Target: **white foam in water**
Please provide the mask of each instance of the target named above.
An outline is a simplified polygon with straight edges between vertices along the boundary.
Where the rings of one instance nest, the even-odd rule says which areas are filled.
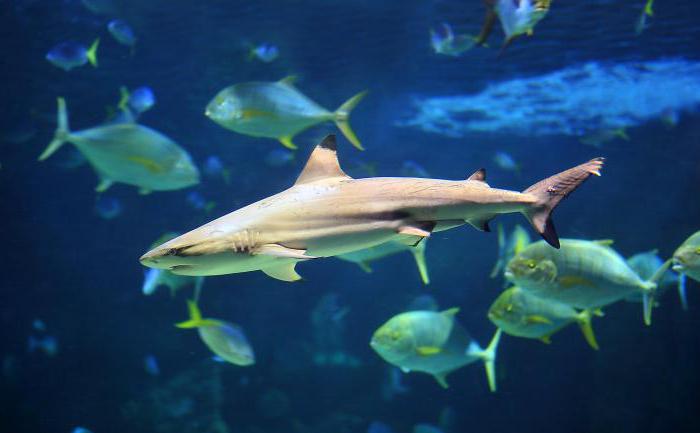
[[[545,75],[511,80],[493,84],[479,94],[417,98],[414,102],[415,111],[408,119],[397,122],[397,126],[412,127],[425,131],[458,138],[468,133],[487,132],[533,136],[562,135],[579,136],[598,131],[637,126],[648,121],[678,114],[696,109],[700,103],[700,63],[676,59],[648,62],[634,62],[614,64],[589,63],[563,69]]]

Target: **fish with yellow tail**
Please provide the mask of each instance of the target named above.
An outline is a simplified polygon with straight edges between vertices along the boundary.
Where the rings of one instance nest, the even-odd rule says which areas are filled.
[[[427,285],[430,282],[427,265],[425,258],[425,249],[428,241],[423,241],[414,246],[395,241],[392,241],[365,249],[337,256],[339,259],[355,263],[363,270],[368,273],[373,272],[370,263],[388,256],[406,251],[410,251],[414,257],[422,282]]]
[[[546,343],[550,342],[550,336],[574,322],[578,324],[588,344],[595,350],[599,349],[591,324],[592,310],[577,311],[570,306],[560,302],[539,297],[514,285],[505,291],[493,302],[488,312],[488,319],[507,334],[514,336],[540,340]]]
[[[534,27],[547,15],[550,7],[551,0],[484,0],[487,10],[486,17],[480,33],[476,38],[476,44],[483,45],[490,35],[497,20],[500,21],[502,28],[506,38],[502,48],[502,51],[510,45],[514,39],[523,34],[532,35]]]
[[[505,277],[514,284],[540,297],[555,300],[579,309],[597,309],[624,299],[634,293],[640,293],[643,297],[644,321],[648,326],[651,322],[651,311],[659,282],[670,265],[670,260],[663,264],[649,280],[644,280],[632,270],[624,258],[612,248],[610,240],[594,241],[571,239],[562,239],[560,250],[550,249],[544,242],[539,241],[529,245],[507,264]]]
[[[69,130],[67,109],[64,98],[58,98],[58,127],[51,142],[39,157],[39,162],[47,159],[66,142],[74,144],[92,166],[100,180],[96,192],[103,192],[116,182],[136,186],[142,194],[154,191],[175,190],[185,188],[199,183],[199,172],[188,153],[176,143],[161,133],[145,126],[132,122],[108,124],[74,132]]]
[[[484,361],[490,390],[496,392],[495,364],[497,348],[502,331],[498,329],[487,348],[483,350],[478,344],[455,319],[458,307],[440,312],[432,311],[410,311],[396,315],[376,330],[369,345],[387,362],[401,368],[405,372],[417,371],[431,374],[444,389],[448,387],[446,377],[449,373],[479,360]]]
[[[680,245],[673,254],[672,263],[672,270],[681,274],[678,283],[678,289],[685,309],[687,309],[687,303],[685,295],[686,277],[690,278],[700,283],[700,231],[693,234]]]
[[[491,272],[490,277],[494,278],[503,270],[510,260],[526,247],[531,241],[529,234],[527,232],[521,225],[517,224],[516,225],[510,235],[506,235],[502,224],[498,224],[497,229],[499,254],[498,259]]]
[[[205,115],[216,123],[225,128],[248,136],[274,138],[280,141],[286,148],[297,149],[292,140],[295,135],[317,124],[329,121],[334,122],[344,135],[356,148],[363,150],[361,143],[351,128],[349,122],[350,113],[368,92],[363,91],[350,98],[336,110],[332,112],[325,109],[299,91],[294,85],[295,77],[291,76],[275,82],[248,82],[236,84],[223,89],[207,105]]]
[[[261,270],[271,277],[286,281],[295,281],[301,278],[294,269],[297,262],[341,255],[393,241],[399,241],[416,245],[433,233],[468,224],[488,232],[488,222],[501,213],[522,213],[551,246],[558,247],[559,241],[551,217],[554,208],[591,175],[599,175],[603,162],[602,158],[597,158],[541,181],[521,192],[492,188],[486,183],[484,170],[478,170],[467,179],[455,181],[425,178],[377,177],[354,179],[344,173],[338,162],[335,136],[329,135],[315,148],[295,184],[286,190],[230,213],[152,249],[140,258],[142,264],[149,267],[167,269],[176,274],[196,276],[218,275]]]
[[[216,319],[207,318],[203,318],[199,309],[195,301],[188,301],[189,320],[174,325],[179,328],[188,329],[197,328],[200,337],[207,347],[214,353],[226,361],[239,366],[249,366],[255,364],[255,358],[253,350],[244,333],[242,328],[236,325]]]

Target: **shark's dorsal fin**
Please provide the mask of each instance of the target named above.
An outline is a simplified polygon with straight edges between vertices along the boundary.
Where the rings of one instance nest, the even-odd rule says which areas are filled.
[[[340,167],[337,157],[336,144],[336,138],[334,134],[330,134],[323,139],[316,147],[311,154],[304,168],[294,184],[296,185],[313,182],[321,179],[342,178],[349,178]]]
[[[478,181],[485,182],[486,178],[486,170],[483,168],[481,168],[476,171],[470,176],[469,176],[467,180]]]

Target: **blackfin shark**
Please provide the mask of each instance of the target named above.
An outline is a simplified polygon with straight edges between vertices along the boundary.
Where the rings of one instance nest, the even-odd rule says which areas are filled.
[[[297,262],[340,255],[396,240],[414,245],[436,232],[460,226],[468,223],[480,230],[489,231],[488,222],[498,214],[521,213],[527,218],[538,233],[552,246],[559,248],[559,240],[550,215],[558,203],[592,175],[600,175],[603,159],[597,158],[541,181],[521,192],[492,188],[485,182],[485,170],[479,169],[467,179],[454,181],[428,178],[378,177],[354,179],[344,173],[338,161],[335,135],[328,135],[314,150],[295,184],[286,190],[228,214],[160,245],[143,255],[140,260],[143,265],[167,270],[180,275],[203,276],[228,274],[260,270],[272,277],[286,281],[300,280],[295,268]]]

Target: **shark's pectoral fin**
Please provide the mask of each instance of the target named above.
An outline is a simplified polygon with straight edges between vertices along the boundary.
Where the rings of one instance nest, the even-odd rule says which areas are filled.
[[[399,234],[411,237],[412,241],[405,242],[413,246],[417,246],[419,242],[425,238],[429,237],[436,225],[436,222],[430,221],[426,222],[417,222],[400,226],[397,231]]]
[[[265,255],[282,258],[289,258],[303,260],[318,258],[317,257],[306,255],[306,250],[300,249],[294,249],[283,246],[279,244],[264,244],[252,252],[253,255]]]
[[[465,221],[478,230],[486,232],[491,232],[489,225],[490,220],[494,218],[494,215],[485,216],[469,219]]]
[[[273,278],[284,281],[291,282],[297,281],[301,279],[301,277],[295,270],[296,262],[287,262],[285,263],[271,266],[261,269],[265,274]]]

